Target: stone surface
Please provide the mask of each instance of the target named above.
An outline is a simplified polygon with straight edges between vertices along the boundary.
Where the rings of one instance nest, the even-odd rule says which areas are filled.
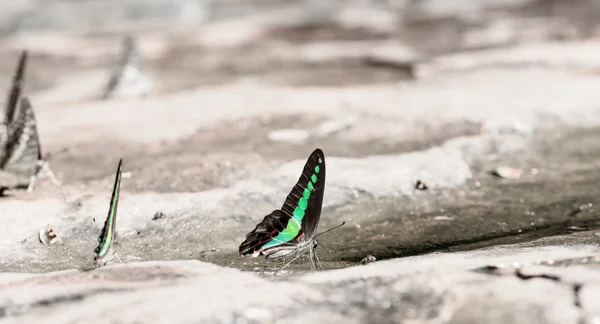
[[[597,311],[592,297],[598,294],[596,269],[584,267],[572,268],[578,272],[579,293],[575,294],[570,283],[541,278],[524,280],[515,276],[495,276],[476,273],[470,270],[480,266],[495,264],[514,257],[531,261],[587,255],[596,247],[581,246],[572,248],[556,247],[523,250],[516,247],[506,247],[489,251],[442,254],[385,261],[345,269],[300,274],[277,280],[197,261],[150,262],[111,266],[91,271],[72,270],[34,275],[3,273],[0,277],[0,295],[1,323],[46,321],[61,322],[83,321],[91,323],[116,322],[187,323],[191,322],[222,323],[240,322],[273,323],[299,323],[311,320],[321,322],[391,323],[395,322],[478,323],[482,321],[490,323],[576,323]],[[571,271],[563,268],[558,277],[568,276]]]

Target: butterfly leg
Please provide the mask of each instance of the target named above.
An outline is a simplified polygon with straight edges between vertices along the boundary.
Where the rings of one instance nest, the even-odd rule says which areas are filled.
[[[275,272],[277,273],[281,271],[289,265],[303,255],[298,255],[288,262],[278,270]]]
[[[115,253],[114,256],[116,257],[119,262],[123,264],[124,263],[120,258],[118,255],[118,254]]]
[[[320,267],[320,263],[318,258],[313,248],[310,248],[309,251],[309,257],[311,264],[312,269],[314,270],[318,270]]]
[[[34,189],[35,183],[38,177],[42,177],[41,174],[43,170],[45,174],[46,174],[54,185],[60,186],[61,182],[57,180],[52,170],[50,169],[48,161],[40,160],[37,165],[35,170],[33,174],[30,178],[29,184],[27,190],[27,192],[32,192]]]
[[[33,173],[35,174],[31,176],[29,182],[27,189],[27,192],[32,192],[34,188],[35,183],[37,179],[37,174]]]
[[[49,162],[45,162],[43,167],[42,167],[45,171],[48,177],[54,185],[59,186],[62,184],[56,177],[54,173],[49,166]]]
[[[313,251],[313,253],[315,264],[315,269],[322,270],[323,270],[322,266],[318,257],[316,253],[316,252]]]
[[[128,258],[123,262],[126,263],[129,261],[136,260],[140,260],[141,258],[139,257],[133,256]]]

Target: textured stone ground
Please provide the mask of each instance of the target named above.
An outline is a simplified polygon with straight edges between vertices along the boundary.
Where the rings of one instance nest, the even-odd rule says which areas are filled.
[[[258,277],[254,274],[197,261],[148,262],[114,266],[92,271],[67,270],[40,275],[18,274],[0,275],[2,323],[18,323],[48,321],[63,323],[151,323],[303,323],[307,322],[394,323],[594,323],[594,316],[598,316],[598,265],[581,265],[568,268],[537,266],[535,271],[521,270],[523,274],[498,276],[474,272],[473,269],[492,264],[509,263],[515,260],[521,262],[578,257],[592,253],[596,247],[578,246],[569,248],[555,247],[528,249],[509,247],[463,253],[437,254],[384,261],[346,269],[293,276],[281,281]]]
[[[0,26],[5,35],[0,43],[0,86],[7,88],[20,48],[32,51],[26,86],[36,111],[44,152],[69,151],[52,159],[52,167],[64,184],[59,188],[42,178],[34,194],[10,190],[0,201],[0,323],[56,322],[61,323],[305,323],[597,323],[599,316],[598,266],[594,262],[562,267],[532,266],[500,276],[470,271],[486,265],[580,257],[597,254],[598,155],[600,45],[595,21],[599,11],[594,1],[578,1],[575,7],[560,1],[493,1],[452,4],[448,1],[403,1],[321,5],[309,2],[208,3],[208,15],[200,14],[201,3],[125,1],[121,7],[74,1],[50,5],[18,0],[2,11],[11,15]],[[306,157],[318,146],[327,156],[327,182],[320,231],[346,221],[347,225],[320,238],[318,252],[326,271],[306,272],[307,264],[295,264],[282,277],[269,275],[281,263],[241,258],[236,252],[245,235],[266,214],[279,207],[298,176]],[[122,31],[138,35],[146,70],[154,79],[156,91],[146,98],[98,101],[118,52]],[[130,178],[124,179],[119,207],[117,252],[127,262],[88,272],[98,234],[106,216],[115,167],[121,156]],[[62,245],[41,245],[37,233],[48,224],[61,236]],[[488,172],[502,165],[524,170],[519,180],[498,179]],[[105,22],[95,24],[87,15],[104,11]],[[368,254],[381,261],[364,266],[358,264]],[[415,180],[426,182],[429,191],[414,191]]]

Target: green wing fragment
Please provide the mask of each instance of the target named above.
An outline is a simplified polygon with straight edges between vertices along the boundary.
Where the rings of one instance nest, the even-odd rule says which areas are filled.
[[[117,210],[122,172],[122,158],[119,162],[112,194],[109,212],[103,228],[101,234],[98,239],[99,245],[95,248],[96,257],[95,259],[97,262],[102,261],[109,261],[103,258],[110,258],[115,235]]]

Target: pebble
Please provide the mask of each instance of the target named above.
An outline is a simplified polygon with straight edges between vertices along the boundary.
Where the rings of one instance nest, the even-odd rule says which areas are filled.
[[[522,170],[510,167],[502,166],[501,166],[492,171],[491,173],[496,176],[501,178],[508,179],[513,179],[511,180],[519,179],[522,175]]]
[[[376,257],[372,255],[368,255],[360,261],[361,266],[362,265],[365,265],[371,263],[376,262]]]
[[[427,190],[428,188],[428,186],[426,184],[419,180],[417,180],[415,184],[415,189],[420,190]]]
[[[39,231],[39,236],[38,236],[41,243],[45,245],[59,244],[63,243],[59,235],[48,225],[47,226]]]

